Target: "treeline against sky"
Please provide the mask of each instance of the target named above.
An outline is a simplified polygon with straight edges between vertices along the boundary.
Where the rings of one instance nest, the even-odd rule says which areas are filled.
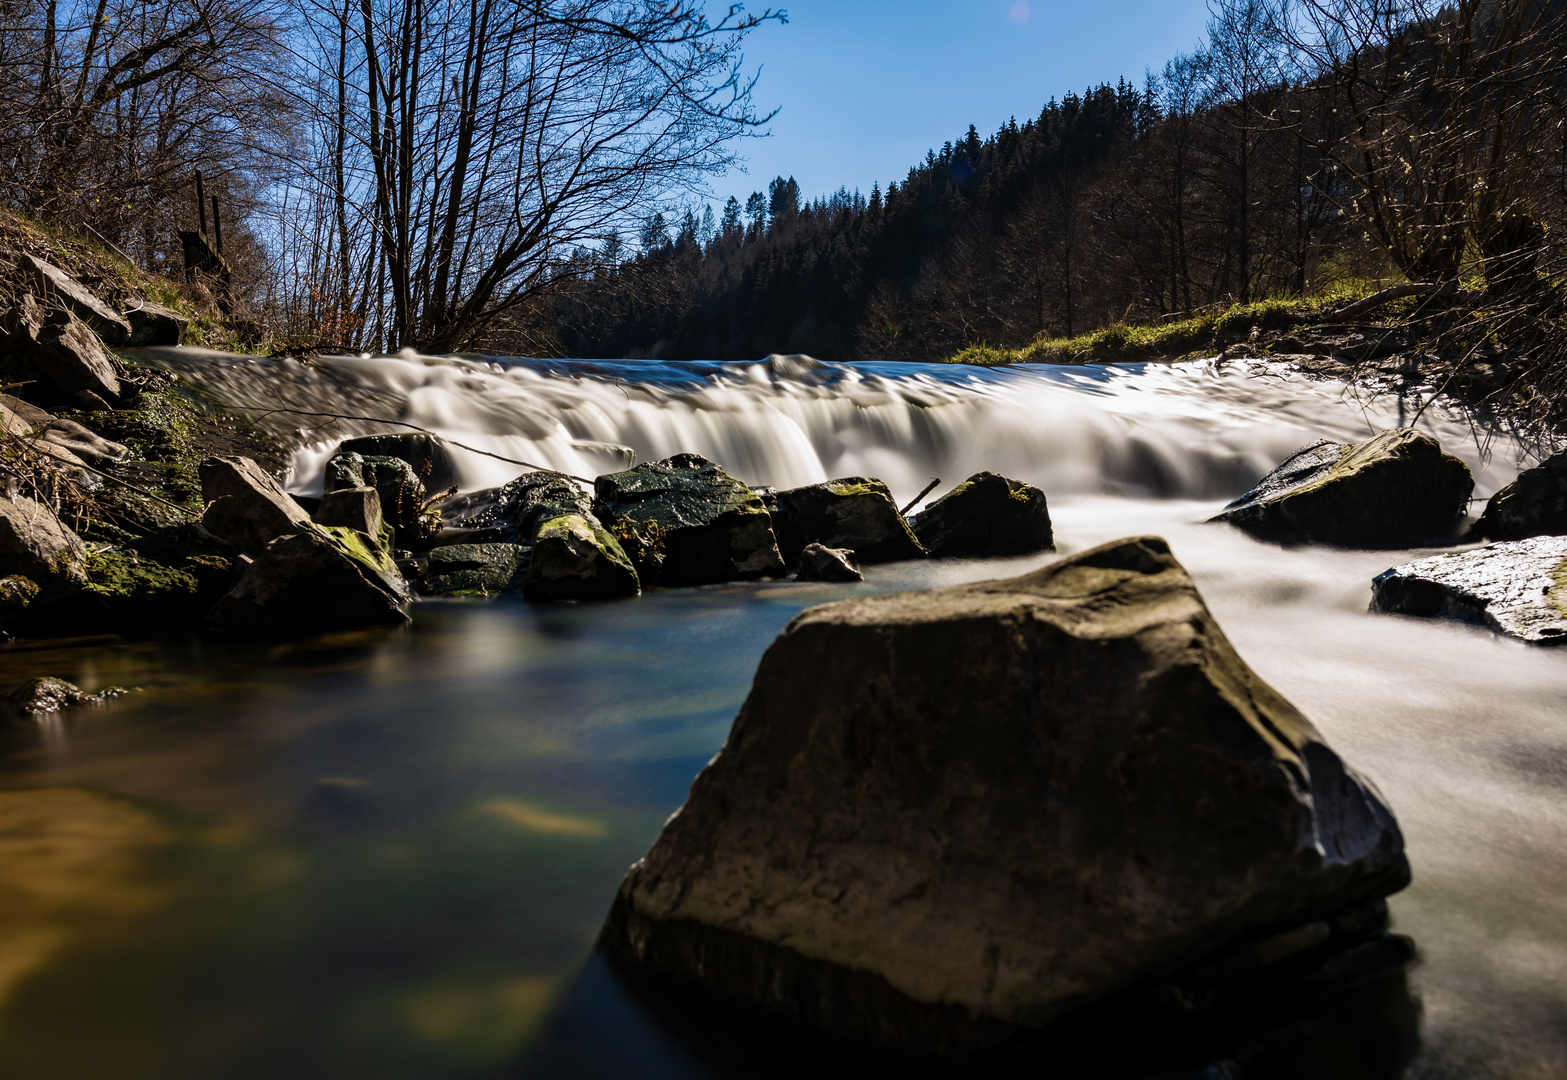
[[[1495,290],[1560,268],[1567,203],[1567,125],[1563,124],[1564,5],[1523,0],[1437,4],[1348,0],[1296,3],[1231,0],[1217,7],[1205,47],[1135,85],[1123,80],[1048,103],[1037,117],[947,143],[887,188],[800,202],[797,185],[782,178],[714,222],[689,212],[670,229],[660,214],[642,232],[638,251],[589,254],[550,314],[560,346],[570,355],[745,359],[773,352],[803,352],[829,359],[939,360],[975,343],[1016,348],[1043,336],[1072,336],[1121,320],[1150,320],[1225,302],[1317,294],[1378,279],[1479,282]]]

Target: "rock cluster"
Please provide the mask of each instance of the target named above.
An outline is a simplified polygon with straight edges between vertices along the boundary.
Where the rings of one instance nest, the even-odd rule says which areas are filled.
[[[767,651],[725,747],[694,781],[688,801],[622,883],[599,940],[613,956],[902,1050],[961,1058],[1003,1043],[1116,994],[1226,955],[1242,975],[1288,954],[1320,947],[1366,921],[1351,916],[1409,881],[1398,825],[1371,785],[1343,763],[1304,717],[1241,662],[1164,541],[1147,537],[1111,543],[1014,579],[826,605],[800,614]]]

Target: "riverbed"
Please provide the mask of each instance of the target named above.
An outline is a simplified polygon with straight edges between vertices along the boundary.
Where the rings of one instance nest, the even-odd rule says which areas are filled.
[[[625,602],[537,607],[518,602],[421,601],[411,627],[284,644],[108,641],[0,650],[0,687],[40,673],[139,692],[5,734],[0,746],[0,819],[31,823],[0,857],[26,873],[0,885],[0,1075],[17,1078],[695,1076],[768,1074],[763,1061],[703,1050],[724,1034],[652,1009],[590,953],[617,884],[724,739],[763,649],[798,610],[842,597],[1009,576],[1117,536],[1164,535],[1243,657],[1309,717],[1345,759],[1381,787],[1406,836],[1415,882],[1391,901],[1395,930],[1413,937],[1421,956],[1406,978],[1414,1034],[1343,1016],[1293,1037],[1297,1046],[1367,1044],[1333,1075],[1527,1078],[1567,1075],[1567,651],[1524,647],[1470,627],[1367,614],[1372,576],[1416,554],[1276,548],[1204,521],[1286,454],[1314,438],[1356,439],[1405,421],[1432,433],[1473,468],[1481,500],[1510,479],[1530,449],[1477,417],[1426,403],[1422,394],[1376,394],[1254,363],[976,370],[896,364],[854,369],[783,357],[752,365],[603,364],[403,356],[278,363],[177,349],[152,358],[233,405],[294,409],[292,491],[316,494],[324,461],[339,438],[388,426],[304,412],[396,419],[457,439],[464,489],[502,483],[529,462],[585,476],[680,451],[702,452],[748,483],[786,486],[857,473],[883,477],[902,501],[939,475],[937,494],[984,468],[1039,484],[1050,497],[1058,554],[1013,560],[956,560],[871,567],[863,586],[777,582],[653,592]],[[1218,1059],[1206,1075],[1265,1075]]]

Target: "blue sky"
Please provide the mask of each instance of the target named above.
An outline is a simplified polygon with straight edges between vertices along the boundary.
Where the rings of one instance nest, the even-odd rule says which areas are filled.
[[[768,138],[740,142],[749,175],[736,172],[714,179],[715,213],[731,193],[741,200],[777,175],[794,176],[808,199],[844,186],[869,194],[872,183],[900,180],[927,150],[961,136],[971,122],[986,136],[1014,115],[1020,122],[1037,114],[1048,99],[1124,75],[1140,84],[1146,69],[1160,70],[1167,59],[1200,43],[1208,18],[1207,0],[783,0],[790,22],[759,27],[746,42],[747,67],[763,69],[755,94],[759,111],[780,108]],[[768,5],[751,0],[746,7],[755,13]]]

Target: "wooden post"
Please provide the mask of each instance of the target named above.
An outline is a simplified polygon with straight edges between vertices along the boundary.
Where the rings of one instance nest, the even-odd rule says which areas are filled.
[[[205,201],[203,183],[201,173],[199,169],[195,171],[196,199],[196,206],[198,211],[199,227],[199,232],[204,235],[207,231],[205,211]]]
[[[213,229],[216,251],[221,256],[223,252],[223,243],[219,213],[218,197],[214,193],[211,197]]]

